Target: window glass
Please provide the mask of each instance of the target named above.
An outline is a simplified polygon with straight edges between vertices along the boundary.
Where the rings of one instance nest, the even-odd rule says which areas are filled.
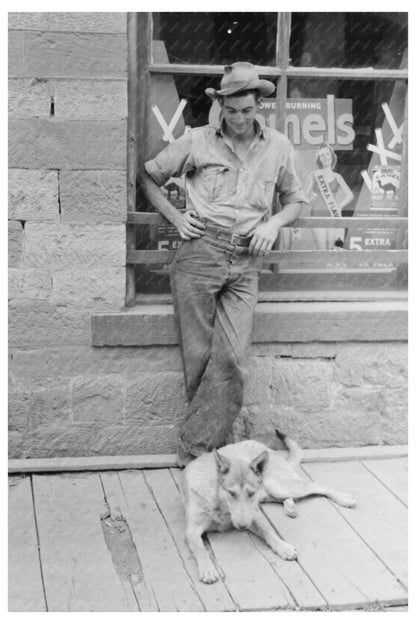
[[[402,81],[355,81],[296,78],[288,81],[288,98],[286,108],[286,131],[296,149],[299,176],[311,202],[310,207],[305,207],[302,216],[385,217],[406,216],[407,208],[400,187],[403,144],[403,125],[406,84]],[[401,267],[395,267],[390,263],[357,261],[354,265],[344,265],[334,257],[334,261],[305,266],[281,263],[278,268],[269,266],[270,274],[264,273],[260,284],[264,290],[339,289],[363,290],[405,288],[405,277]],[[283,228],[277,247],[282,250],[340,249],[349,250],[384,250],[406,248],[407,244],[398,228],[353,228]],[[338,208],[334,214],[333,200]],[[325,168],[325,158],[330,159]]]
[[[194,13],[165,12],[153,14],[153,63],[229,64],[236,61],[248,61],[258,65],[276,65],[276,43],[277,13],[259,13],[255,12],[235,13]]]
[[[408,36],[407,21],[407,13],[385,13],[381,12],[363,13],[342,12],[334,13],[318,12],[314,13],[292,13],[290,49],[291,64],[295,66],[334,67],[367,67],[396,69],[407,67],[407,40]]]
[[[330,207],[324,196],[326,187],[319,187],[319,168],[316,163],[320,145],[325,142],[337,158],[332,170],[331,193],[338,205],[347,200],[341,211],[343,217],[364,216],[407,216],[407,210],[400,188],[403,141],[403,121],[407,84],[403,81],[376,81],[291,78],[288,82],[288,98],[286,106],[286,131],[296,150],[298,173],[302,183],[312,199],[311,207],[305,207],[303,216],[331,216]],[[218,85],[218,77],[166,76],[154,75],[152,79],[151,100],[149,108],[149,159],[186,130],[186,126],[194,127],[218,121],[218,107],[204,94],[205,87]],[[330,262],[302,265],[283,262],[278,265],[265,265],[260,282],[261,290],[373,290],[406,288],[406,277],[402,267],[384,263],[358,263],[346,266],[335,259]],[[407,243],[400,230],[393,228],[361,228],[287,228],[282,231],[275,249],[283,250],[308,250],[340,248],[354,250],[382,250],[406,248]],[[172,225],[159,226],[142,226],[137,228],[137,245],[139,249],[175,249],[180,241]],[[137,266],[137,286],[138,292],[169,292],[168,267],[159,265]],[[177,209],[185,209],[185,180],[172,178],[163,190]],[[276,126],[275,98],[264,100],[259,119],[262,124]]]

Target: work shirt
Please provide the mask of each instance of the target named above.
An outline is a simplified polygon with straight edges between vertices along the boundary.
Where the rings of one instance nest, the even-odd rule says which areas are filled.
[[[160,187],[172,177],[179,177],[186,173],[186,207],[195,211],[199,216],[215,226],[229,229],[241,235],[250,235],[261,222],[270,219],[275,189],[279,194],[280,205],[284,206],[290,203],[307,202],[295,170],[295,153],[292,145],[285,135],[271,128],[263,127],[255,120],[256,134],[243,160],[239,158],[234,150],[231,139],[224,133],[223,127],[217,128],[209,125],[189,130],[178,139],[170,144],[153,159],[145,163],[145,170]]]

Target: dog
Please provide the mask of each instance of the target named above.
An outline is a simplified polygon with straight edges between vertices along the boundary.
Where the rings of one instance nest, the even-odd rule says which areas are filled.
[[[289,451],[289,459],[284,459],[279,453],[256,441],[249,440],[225,446],[218,450],[204,454],[189,463],[183,472],[182,491],[186,516],[186,542],[197,562],[199,579],[204,583],[215,583],[219,577],[203,544],[202,535],[209,531],[225,531],[231,529],[248,529],[263,539],[276,554],[287,560],[297,559],[297,549],[279,537],[261,510],[260,504],[264,502],[282,502],[286,514],[293,518],[297,516],[295,500],[312,495],[323,495],[344,507],[355,507],[355,499],[350,495],[309,480],[296,472],[302,458],[302,450],[297,443],[276,430],[276,434],[284,443]]]

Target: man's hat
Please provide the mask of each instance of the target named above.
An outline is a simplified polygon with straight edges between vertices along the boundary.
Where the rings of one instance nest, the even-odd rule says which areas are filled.
[[[223,96],[227,96],[250,89],[255,89],[259,90],[260,96],[266,97],[272,94],[275,90],[275,85],[271,82],[267,80],[259,79],[258,73],[253,65],[248,62],[238,62],[224,66],[224,76],[222,77],[219,90],[211,88],[205,89],[205,93],[213,99]]]

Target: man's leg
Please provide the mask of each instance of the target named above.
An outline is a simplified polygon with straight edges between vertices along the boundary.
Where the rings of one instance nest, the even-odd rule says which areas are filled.
[[[171,288],[175,313],[175,317],[180,343],[188,402],[192,401],[198,389],[210,358],[214,332],[214,327],[217,310],[217,296],[224,284],[228,269],[223,248],[211,244],[205,240],[197,239],[182,244],[171,267]],[[180,444],[178,455],[178,463],[185,464],[188,459],[189,449]]]
[[[251,338],[255,308],[257,300],[258,270],[253,265],[251,257],[241,258],[240,265],[241,273],[232,275],[217,297],[217,302],[210,355],[196,391],[191,399],[181,431],[181,440],[183,448],[194,456],[219,447],[227,442],[227,436],[232,429],[232,424],[240,412],[243,400],[244,384],[246,375],[243,363]]]

